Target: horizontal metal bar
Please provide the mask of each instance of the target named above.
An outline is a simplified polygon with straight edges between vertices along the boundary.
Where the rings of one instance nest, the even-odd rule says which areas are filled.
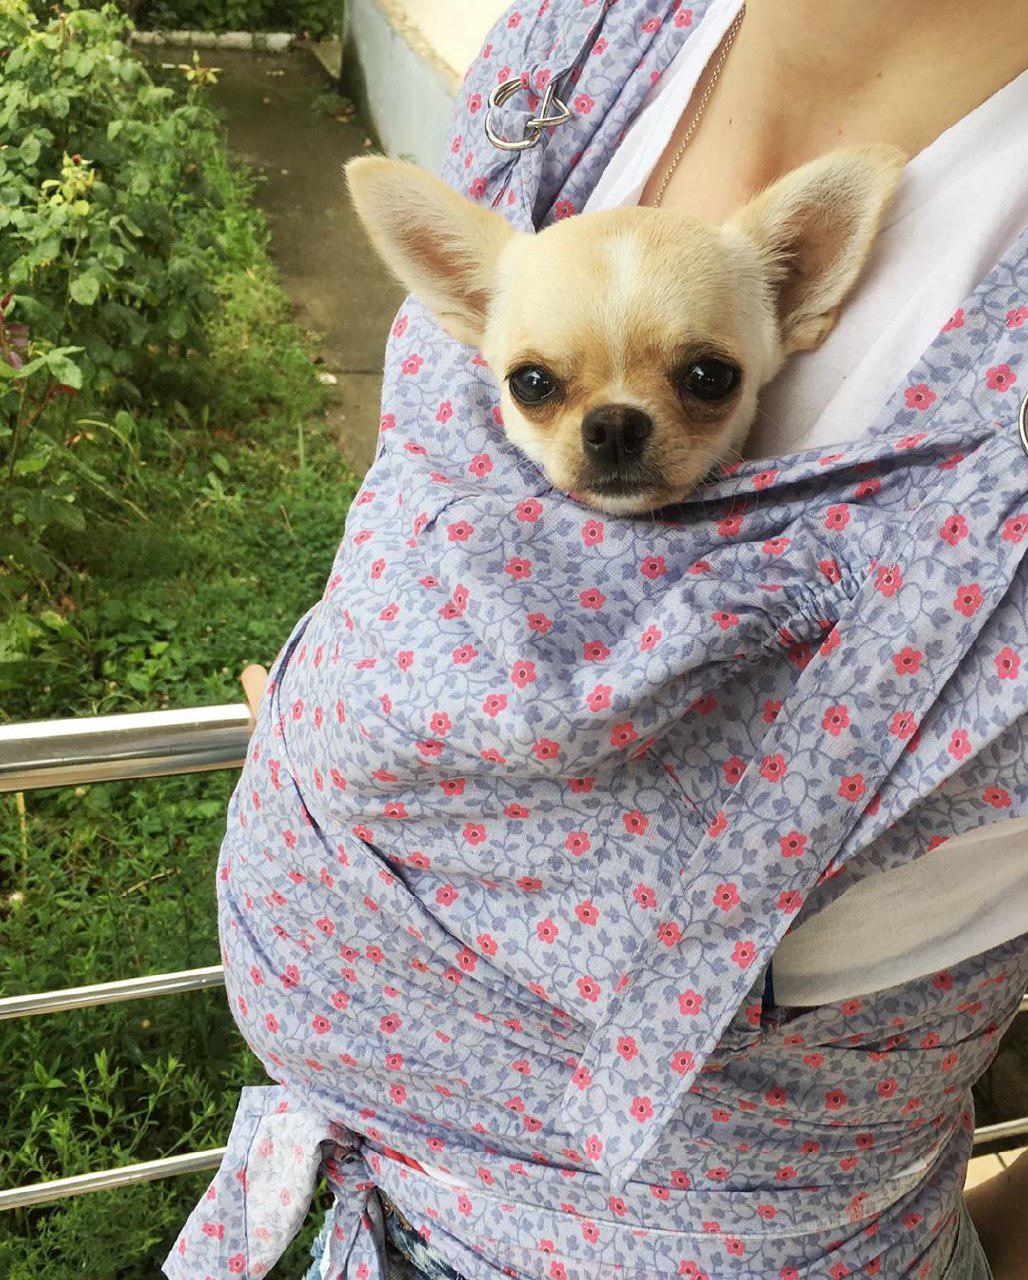
[[[0,1211],[16,1209],[55,1201],[61,1199],[214,1168],[220,1164],[226,1148],[222,1147],[206,1151],[174,1156],[115,1169],[42,1182],[0,1192]],[[975,1131],[974,1146],[1028,1134],[1028,1116],[1017,1120],[983,1127]]]
[[[1028,1116],[977,1128],[974,1133],[974,1146],[976,1147],[989,1143],[1015,1138],[1028,1134]]]
[[[205,1151],[188,1153],[127,1166],[121,1168],[52,1180],[0,1191],[0,1211],[22,1208],[80,1195],[216,1168],[223,1158],[225,1147]]]
[[[244,703],[208,707],[0,725],[0,792],[7,792],[239,767],[244,761],[251,725],[250,712]]]
[[[136,999],[192,991],[222,985],[224,981],[224,972],[221,964],[204,968],[155,975],[36,994],[29,994],[0,998],[0,1020],[51,1013]]]

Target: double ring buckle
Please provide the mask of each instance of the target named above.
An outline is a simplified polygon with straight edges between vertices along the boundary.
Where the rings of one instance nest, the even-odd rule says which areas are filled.
[[[529,119],[525,125],[525,134],[521,140],[510,141],[498,136],[493,127],[491,117],[493,110],[502,107],[514,94],[523,89],[527,91],[527,87],[519,77],[501,82],[489,95],[484,127],[489,141],[499,149],[509,151],[523,151],[531,148],[538,142],[544,129],[564,123],[573,118],[568,106],[557,96],[555,80],[551,78],[544,91],[540,104],[539,114]]]
[[[1020,439],[1026,454],[1028,454],[1028,394],[1027,392],[1021,403],[1018,420]]]

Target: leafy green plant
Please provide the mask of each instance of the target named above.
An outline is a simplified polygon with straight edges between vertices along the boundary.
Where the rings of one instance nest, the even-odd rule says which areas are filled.
[[[238,700],[237,673],[243,661],[272,659],[295,619],[318,597],[354,486],[320,412],[323,390],[268,259],[266,229],[251,205],[249,180],[228,167],[221,131],[182,72],[158,85],[123,46],[124,18],[110,8],[33,19],[16,0],[0,12],[0,136],[23,140],[0,154],[0,522],[0,702],[4,719],[21,720]],[[9,994],[193,967],[218,959],[213,872],[232,775],[205,774],[0,797],[0,989]],[[0,1187],[217,1146],[225,1140],[240,1085],[260,1081],[261,1071],[236,1032],[220,990],[0,1024],[5,1104],[0,1109]],[[207,1179],[198,1174],[0,1215],[0,1275],[6,1280],[151,1280]],[[306,1240],[299,1240],[280,1265],[284,1276],[303,1274]],[[185,272],[171,297],[162,273]]]

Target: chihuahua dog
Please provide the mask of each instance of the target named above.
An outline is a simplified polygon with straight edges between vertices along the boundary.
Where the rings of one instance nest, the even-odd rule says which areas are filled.
[[[464,199],[443,181],[409,163],[378,157],[352,159],[345,169],[353,201],[372,242],[388,267],[453,337],[480,350],[499,382],[505,434],[557,487],[608,513],[645,513],[683,499],[716,464],[738,455],[755,417],[759,390],[792,354],[821,344],[860,272],[905,161],[891,146],[865,146],[834,151],[796,169],[759,194],[719,227],[664,208],[631,207],[594,212],[556,222],[536,234],[517,233],[500,214]]]

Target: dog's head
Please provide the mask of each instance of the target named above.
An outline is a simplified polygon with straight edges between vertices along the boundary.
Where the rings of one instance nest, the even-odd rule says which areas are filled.
[[[815,347],[825,338],[864,261],[902,169],[903,156],[893,148],[871,146],[835,151],[790,173],[764,191],[719,228],[667,210],[636,207],[592,213],[557,222],[535,235],[515,232],[499,214],[465,200],[439,179],[409,163],[366,156],[349,162],[346,175],[357,211],[383,260],[455,338],[480,349],[500,383],[505,433],[557,486],[610,513],[642,513],[683,498],[710,469],[740,448],[755,417],[757,394],[790,353]]]

